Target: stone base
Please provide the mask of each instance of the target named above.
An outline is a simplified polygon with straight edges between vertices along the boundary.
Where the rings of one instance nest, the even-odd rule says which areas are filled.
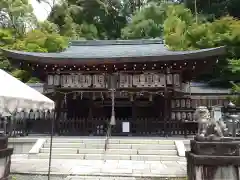
[[[239,153],[240,146],[240,142],[234,141],[216,141],[206,142],[208,141],[201,142],[194,140],[190,141],[191,151],[186,152],[187,164],[187,170],[188,180],[239,180],[240,174],[239,175],[240,169],[240,151]]]
[[[3,180],[7,180],[11,178],[9,177],[10,173],[11,161],[11,156],[13,153],[13,148],[7,148],[8,140],[8,138],[6,137],[0,137],[0,179]]]

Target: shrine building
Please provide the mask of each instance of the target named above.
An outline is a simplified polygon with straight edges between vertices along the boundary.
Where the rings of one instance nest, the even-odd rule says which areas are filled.
[[[55,123],[55,131],[60,135],[104,135],[112,116],[116,117],[112,135],[165,135],[194,134],[196,129],[196,123],[193,116],[196,106],[203,105],[222,105],[225,103],[226,95],[214,96],[210,98],[200,98],[201,94],[192,97],[190,83],[194,78],[202,73],[211,71],[218,62],[218,58],[225,54],[225,47],[220,47],[189,51],[171,51],[166,48],[161,40],[157,39],[151,40],[98,40],[72,41],[69,46],[65,51],[58,53],[42,53],[26,52],[11,50],[3,50],[4,55],[9,59],[11,63],[17,67],[31,72],[34,76],[39,78],[44,84],[44,93],[56,102],[57,119]],[[39,120],[38,128],[44,128],[46,120]]]

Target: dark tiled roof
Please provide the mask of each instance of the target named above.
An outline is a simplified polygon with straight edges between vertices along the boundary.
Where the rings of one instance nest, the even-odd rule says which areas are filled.
[[[229,94],[231,93],[231,89],[223,88],[221,88],[211,87],[204,83],[192,83],[190,84],[191,88],[191,93],[194,94],[220,94],[224,95]]]
[[[27,85],[36,90],[40,92],[41,93],[45,92],[44,91],[44,84],[42,83],[27,83]]]
[[[171,51],[166,48],[161,40],[152,39],[154,40],[103,40],[81,41],[72,41],[69,47],[64,51],[60,53],[42,53],[26,52],[10,50],[2,50],[8,58],[9,57],[19,59],[40,61],[41,60],[48,59],[56,61],[65,59],[74,61],[82,59],[82,61],[93,61],[97,59],[108,59],[115,58],[113,59],[126,58],[157,57],[159,61],[176,60],[196,59],[200,59],[213,56],[217,56],[225,54],[225,48],[221,47],[189,51]]]

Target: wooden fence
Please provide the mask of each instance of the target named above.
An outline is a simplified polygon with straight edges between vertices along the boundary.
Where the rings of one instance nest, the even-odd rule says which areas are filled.
[[[112,131],[112,135],[119,136],[129,135],[136,136],[176,136],[183,135],[181,136],[195,135],[197,132],[197,122],[193,121],[189,121],[165,120],[157,118],[139,118],[135,119],[127,118],[128,119],[120,118],[116,118],[116,126],[113,126]],[[105,118],[74,118],[70,119],[61,117],[58,121],[57,119],[54,124],[54,130],[55,134],[60,135],[64,135],[87,136],[91,135],[94,136],[105,136],[109,120]],[[10,136],[24,136],[30,134],[50,134],[51,130],[51,116],[46,116],[35,118],[28,116],[28,118],[12,118],[8,117],[7,119],[1,118],[0,121],[0,128],[3,134],[3,129],[6,129],[6,133]],[[129,126],[130,133],[123,133],[122,128],[123,122],[129,122],[130,128]],[[234,113],[240,113],[240,108],[236,108]],[[230,112],[225,109],[224,111],[225,113]],[[240,122],[236,125],[240,127]]]
[[[134,121],[131,119],[123,119],[116,119],[116,125],[112,127],[112,135],[119,136],[124,136],[128,135],[137,136],[163,136],[186,135],[192,135],[196,133],[197,127],[197,122],[189,123],[187,127],[186,124],[180,121],[168,121],[164,122],[162,119],[146,118],[139,118]],[[54,130],[55,134],[69,136],[105,136],[107,129],[107,125],[110,119],[98,118],[94,118],[90,119],[86,118],[77,118],[75,119],[61,119],[57,122],[55,122]],[[1,117],[0,123],[0,127],[3,132],[6,126],[6,133],[10,136],[24,136],[30,134],[50,134],[51,130],[51,119],[41,118],[43,119],[16,119],[14,120],[10,118],[5,119]],[[128,133],[122,131],[122,123],[129,122],[130,127],[129,128],[130,132]]]

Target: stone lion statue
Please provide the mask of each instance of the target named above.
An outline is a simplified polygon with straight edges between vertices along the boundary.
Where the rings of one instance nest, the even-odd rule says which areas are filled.
[[[227,133],[227,129],[225,124],[222,120],[216,121],[213,117],[212,119],[209,110],[204,106],[198,106],[194,114],[194,116],[198,123],[198,132],[196,138],[199,140],[211,140],[218,139],[224,137]]]
[[[197,107],[195,113],[194,112],[194,117],[197,121],[198,123],[198,135],[203,136],[205,136],[208,125],[209,127],[210,119],[210,113],[208,109],[206,109],[208,108],[204,106],[201,106]]]

